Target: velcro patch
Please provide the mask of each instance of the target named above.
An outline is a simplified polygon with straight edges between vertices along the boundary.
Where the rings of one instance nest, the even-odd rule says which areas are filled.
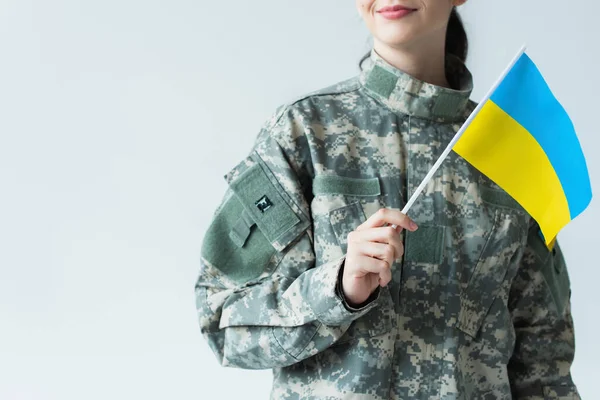
[[[248,213],[255,222],[260,230],[271,243],[278,242],[279,238],[301,221],[300,219],[269,179],[260,164],[255,164],[233,181],[230,185],[232,189]]]

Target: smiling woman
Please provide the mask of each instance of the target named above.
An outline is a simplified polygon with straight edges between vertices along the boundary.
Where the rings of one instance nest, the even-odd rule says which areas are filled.
[[[467,38],[456,9],[466,0],[356,0],[356,8],[372,34],[374,44],[357,76],[305,95],[278,108],[259,131],[250,152],[224,175],[229,186],[205,233],[201,254],[201,270],[195,288],[201,331],[222,366],[273,370],[272,399],[511,399],[580,398],[569,373],[574,351],[568,272],[559,244],[550,253],[539,235],[539,225],[507,193],[453,152],[411,209],[410,218],[399,211],[476,105],[470,99],[473,78],[466,66]]]

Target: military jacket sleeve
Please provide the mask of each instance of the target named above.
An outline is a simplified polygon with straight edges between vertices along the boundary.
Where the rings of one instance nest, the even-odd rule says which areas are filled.
[[[290,106],[282,106],[262,127],[249,154],[225,175],[228,187],[205,233],[201,248],[201,268],[195,287],[197,309],[201,331],[220,363],[225,366],[253,369],[263,369],[291,365],[326,349],[342,336],[352,322],[377,306],[378,295],[358,310],[348,307],[341,295],[338,280],[345,256],[316,266],[313,245],[313,229],[310,211],[312,165],[304,131],[306,124],[303,117]]]
[[[532,221],[525,251],[519,271],[512,284],[509,302],[516,338],[514,351],[508,367],[512,393],[515,399],[580,399],[579,395],[571,377],[570,368],[573,361],[575,348],[573,323],[570,308],[570,284],[564,257],[557,240],[553,252],[547,249],[539,234],[539,226]]]

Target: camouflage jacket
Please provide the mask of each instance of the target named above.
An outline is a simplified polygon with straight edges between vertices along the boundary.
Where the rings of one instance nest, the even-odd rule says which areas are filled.
[[[201,269],[195,288],[201,331],[222,366],[274,370],[271,399],[579,399],[569,371],[574,355],[574,336],[570,305],[570,286],[565,261],[558,243],[551,252],[543,244],[536,222],[509,195],[452,151],[409,212],[420,229],[402,233],[406,254],[393,265],[393,281],[385,288],[378,288],[363,308],[351,308],[340,290],[340,278],[347,245],[347,235],[381,207],[401,209],[473,109],[470,99],[473,78],[465,66],[454,58],[448,62],[458,90],[423,83],[387,63],[373,49],[365,67],[357,76],[282,105],[261,128],[249,154],[224,175],[228,188],[205,233],[201,251]]]

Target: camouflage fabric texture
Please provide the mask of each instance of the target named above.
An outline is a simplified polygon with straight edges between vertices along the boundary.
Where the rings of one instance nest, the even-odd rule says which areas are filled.
[[[551,252],[544,246],[536,222],[504,191],[452,152],[409,212],[420,228],[414,232],[401,232],[406,254],[393,265],[393,281],[385,288],[378,288],[364,306],[351,308],[343,297],[340,281],[349,233],[381,207],[401,209],[475,106],[470,100],[472,75],[458,59],[447,59],[457,90],[424,83],[391,66],[373,50],[363,70],[357,76],[282,105],[260,129],[250,153],[224,176],[229,186],[204,236],[201,252],[201,267],[195,290],[201,332],[222,366],[273,370],[272,399],[576,399],[580,398],[569,371],[574,357],[574,334],[570,306],[570,281],[559,243]]]

